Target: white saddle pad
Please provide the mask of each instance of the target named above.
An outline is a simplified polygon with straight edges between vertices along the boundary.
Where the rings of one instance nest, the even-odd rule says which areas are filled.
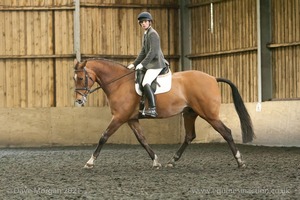
[[[171,87],[172,79],[172,74],[170,69],[169,72],[167,74],[159,75],[157,78],[157,82],[158,84],[156,88],[155,94],[165,93],[166,92],[170,91]],[[139,84],[137,83],[135,83],[135,89],[138,95],[142,96],[142,93],[139,87]]]

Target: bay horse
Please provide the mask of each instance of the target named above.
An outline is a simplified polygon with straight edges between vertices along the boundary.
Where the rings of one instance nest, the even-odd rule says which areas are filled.
[[[172,78],[172,86],[169,92],[156,95],[157,108],[158,118],[167,118],[182,113],[185,131],[185,139],[177,151],[167,164],[167,166],[174,166],[176,161],[178,161],[186,148],[196,136],[195,127],[195,121],[198,116],[207,121],[225,140],[228,144],[239,167],[245,167],[245,164],[239,151],[233,139],[230,129],[223,124],[219,117],[219,113],[221,102],[221,97],[218,82],[226,83],[231,87],[235,109],[239,117],[241,126],[243,143],[252,142],[254,135],[252,122],[237,88],[231,81],[224,78],[216,78],[203,72],[194,70],[173,73]],[[106,129],[101,136],[97,146],[91,157],[83,168],[93,168],[95,160],[99,155],[102,148],[111,135],[115,133],[120,126],[127,123],[132,130],[140,144],[142,145],[149,155],[153,162],[153,167],[160,168],[161,166],[157,156],[146,141],[139,121],[140,117],[139,112],[139,104],[141,97],[135,92],[135,76],[134,71],[121,64],[111,60],[103,59],[89,59],[79,63],[75,58],[74,62],[75,98],[75,106],[84,106],[87,100],[87,96],[94,91],[101,88],[106,95],[112,115],[111,121]],[[91,89],[94,83],[98,83],[99,87],[95,89]]]

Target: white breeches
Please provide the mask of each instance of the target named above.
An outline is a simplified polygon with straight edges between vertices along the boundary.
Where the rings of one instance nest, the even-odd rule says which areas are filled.
[[[154,80],[159,74],[162,70],[162,68],[158,69],[148,69],[145,74],[142,84],[142,86],[145,86],[147,84],[151,85],[151,84]]]

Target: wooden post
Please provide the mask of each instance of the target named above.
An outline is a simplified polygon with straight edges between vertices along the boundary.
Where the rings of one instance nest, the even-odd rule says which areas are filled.
[[[271,16],[271,0],[261,0],[260,2],[261,24],[260,22],[261,30],[261,73],[262,87],[262,101],[268,101],[272,99],[273,97],[273,80],[272,73],[273,75],[272,68],[272,58],[271,51],[268,47],[268,44],[272,41],[272,37]]]
[[[258,88],[258,102],[256,107],[256,111],[259,112],[261,111],[262,93],[262,86],[261,69],[261,21],[260,4],[260,0],[257,0],[257,76],[258,84],[257,82]]]
[[[75,7],[74,18],[74,51],[76,55],[76,59],[79,61],[81,61],[81,57],[80,44],[80,0],[74,0]]]
[[[181,41],[181,70],[190,70],[191,68],[191,62],[189,58],[186,56],[189,55],[191,52],[191,47],[190,42],[191,44],[191,39],[190,14],[189,8],[187,6],[189,2],[189,0],[179,0],[180,4],[180,27],[181,35],[180,33]]]

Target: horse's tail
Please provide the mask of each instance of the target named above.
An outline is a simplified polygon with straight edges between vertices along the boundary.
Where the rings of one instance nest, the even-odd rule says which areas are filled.
[[[243,143],[251,142],[252,141],[254,137],[254,133],[251,119],[245,106],[241,96],[237,88],[230,80],[222,78],[216,78],[217,82],[223,82],[229,84],[231,88],[232,92],[234,105],[239,117],[242,131],[242,137]]]

